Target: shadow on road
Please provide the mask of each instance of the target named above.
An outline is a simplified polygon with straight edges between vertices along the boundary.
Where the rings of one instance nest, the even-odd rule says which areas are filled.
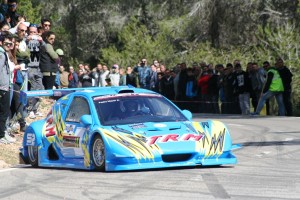
[[[240,143],[243,147],[252,146],[275,146],[288,145],[286,146],[291,145],[300,145],[300,140],[291,140],[289,141],[266,141],[254,142],[250,142]]]

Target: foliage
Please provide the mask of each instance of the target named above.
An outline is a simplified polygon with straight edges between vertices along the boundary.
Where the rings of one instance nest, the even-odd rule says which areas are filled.
[[[264,29],[260,27],[259,32],[257,36],[260,41],[255,50],[259,59],[269,60],[273,65],[276,57],[281,57],[285,61],[285,65],[290,69],[294,76],[293,77],[292,87],[293,91],[292,96],[294,103],[300,105],[300,62],[299,58],[300,48],[300,36],[299,34],[300,28],[296,28],[295,24],[286,23],[281,26],[277,27],[272,27],[267,25]]]
[[[51,20],[53,25],[52,24],[51,31],[53,31],[56,35],[55,46],[56,50],[57,48],[61,48],[64,52],[65,57],[68,58],[69,56],[69,52],[65,50],[71,49],[70,48],[70,42],[65,42],[67,41],[71,41],[70,36],[70,34],[62,24],[59,14],[56,12],[54,12],[50,17]]]
[[[140,59],[145,58],[149,60],[158,59],[162,60],[166,62],[170,60],[170,55],[174,54],[173,48],[169,40],[170,39],[167,34],[163,31],[158,33],[156,36],[152,36],[148,29],[135,18],[133,17],[129,23],[120,31],[118,38],[118,43],[114,44],[107,48],[101,50],[101,54],[104,62],[110,65],[117,63],[123,66],[131,65],[135,65]]]
[[[265,61],[270,61],[273,65],[276,58],[280,56],[284,59],[286,64],[290,69],[294,75],[293,80],[293,95],[294,103],[298,104],[300,95],[300,79],[299,75],[300,69],[299,51],[300,43],[300,36],[294,24],[286,23],[278,27],[274,27],[268,24],[264,27],[260,26],[255,36],[258,42],[251,45],[228,46],[227,48],[213,48],[210,42],[195,42],[179,39],[184,37],[183,33],[185,29],[185,24],[180,19],[166,22],[162,21],[158,23],[159,30],[157,31],[156,35],[152,35],[145,25],[141,24],[137,18],[131,18],[131,21],[119,32],[117,45],[113,44],[109,47],[101,50],[102,56],[105,62],[110,64],[117,63],[124,65],[135,65],[138,61],[138,59],[145,58],[149,60],[156,59],[163,60],[170,68],[180,62],[186,62],[190,67],[193,62],[199,62],[204,61],[214,65],[219,63],[224,64],[232,62],[236,59],[240,59],[243,66],[252,61],[257,62],[260,66]]]
[[[68,62],[69,66],[73,66],[75,71],[79,70],[78,67],[80,63],[77,58],[71,57],[68,59]]]
[[[210,1],[200,1],[196,0],[184,1],[180,0],[168,1],[159,0],[155,1],[144,1],[132,0],[129,5],[127,1],[114,0],[110,1],[106,0],[89,0],[85,1],[75,0],[58,1],[23,0],[19,2],[18,13],[25,14],[30,22],[39,23],[41,14],[51,18],[53,22],[53,29],[57,35],[56,48],[62,48],[69,59],[69,63],[74,66],[83,60],[86,61],[93,56],[97,62],[100,57],[101,62],[110,66],[117,62],[120,66],[135,65],[142,58],[147,58],[150,64],[153,59],[158,59],[168,67],[172,67],[181,62],[186,62],[190,67],[193,62],[203,62],[216,64],[220,63],[225,64],[237,59],[241,60],[242,66],[246,66],[247,62],[254,61],[261,65],[263,61],[267,60],[274,64],[275,58],[279,56],[283,58],[286,64],[294,74],[293,81],[293,97],[295,104],[299,103],[300,91],[300,62],[299,58],[300,34],[300,26],[299,22],[300,10],[299,0],[279,1],[268,0],[248,1],[243,2],[237,1],[216,0]]]
[[[262,52],[264,56],[268,53],[269,60],[274,61],[276,57],[281,57],[286,60],[289,67],[291,67],[295,64],[299,62],[298,60],[300,47],[300,40],[299,42],[300,37],[296,29],[294,24],[286,23],[281,26],[277,27],[272,27],[268,24],[265,28],[260,27],[257,36],[260,42],[256,49],[259,53],[260,56]]]
[[[33,4],[31,0],[21,0],[23,1],[19,1],[18,6],[18,12],[20,15],[25,16],[27,21],[32,23],[39,24],[40,24],[40,20],[41,6],[40,4]]]

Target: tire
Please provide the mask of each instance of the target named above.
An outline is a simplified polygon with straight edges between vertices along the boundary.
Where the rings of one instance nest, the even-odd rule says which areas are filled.
[[[30,164],[34,167],[38,167],[38,147],[36,146],[28,146],[28,159]]]
[[[105,169],[105,163],[106,159],[105,150],[105,146],[103,141],[100,135],[96,135],[93,141],[92,146],[91,152],[92,162],[94,164],[95,170],[100,171],[104,171]]]

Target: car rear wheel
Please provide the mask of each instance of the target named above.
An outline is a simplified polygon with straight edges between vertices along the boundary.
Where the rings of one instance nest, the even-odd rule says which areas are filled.
[[[105,167],[105,146],[103,141],[100,135],[96,135],[94,139],[92,145],[92,158],[94,165],[95,169],[99,171],[104,171]]]
[[[38,167],[38,147],[36,146],[28,146],[28,153],[29,163],[34,167]]]

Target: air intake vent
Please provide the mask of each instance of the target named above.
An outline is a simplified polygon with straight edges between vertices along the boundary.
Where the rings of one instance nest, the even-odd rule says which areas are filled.
[[[124,93],[134,93],[134,91],[132,90],[121,90],[117,93],[121,94]]]
[[[185,161],[189,160],[192,156],[192,154],[172,154],[170,155],[162,155],[162,160],[165,162],[178,162]]]
[[[53,146],[53,144],[51,144],[48,149],[48,156],[49,160],[58,160],[59,158],[56,151],[55,150]]]

